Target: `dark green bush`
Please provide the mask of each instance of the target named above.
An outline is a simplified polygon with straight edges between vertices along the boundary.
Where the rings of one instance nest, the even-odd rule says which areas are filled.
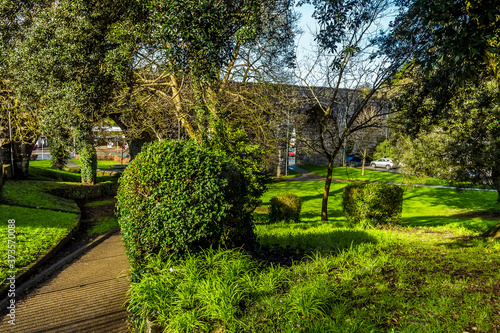
[[[96,181],[97,157],[96,152],[94,147],[89,147],[84,145],[80,150],[81,173],[82,184],[89,184],[93,185]]]
[[[270,199],[270,203],[271,205],[269,209],[269,221],[272,222],[284,221],[287,222],[299,222],[300,218],[301,206],[302,204],[300,199],[295,193],[284,192]]]
[[[402,210],[403,196],[403,189],[395,185],[380,183],[354,183],[345,187],[343,193],[343,210],[346,217],[347,221],[350,226],[359,225],[365,227],[400,223]]]
[[[145,147],[130,164],[119,181],[117,211],[127,254],[132,269],[137,270],[146,264],[145,256],[161,251],[182,259],[188,252],[194,252],[212,245],[230,247],[249,246],[255,243],[251,213],[247,206],[249,200],[248,189],[248,181],[237,165],[223,152],[188,141],[173,141],[164,140]]]

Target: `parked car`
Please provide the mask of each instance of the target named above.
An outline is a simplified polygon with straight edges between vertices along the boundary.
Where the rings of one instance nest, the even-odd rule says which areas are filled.
[[[389,158],[382,158],[371,162],[370,165],[371,167],[375,168],[379,167],[380,168],[385,168],[388,170],[389,170],[396,167],[395,166],[393,160]]]
[[[350,156],[346,158],[346,164],[347,166],[351,166],[355,167],[357,166],[361,166],[363,161],[360,157],[356,156]]]

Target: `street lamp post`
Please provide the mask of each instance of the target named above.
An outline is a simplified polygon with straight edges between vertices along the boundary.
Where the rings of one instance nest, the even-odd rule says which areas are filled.
[[[12,137],[11,115],[11,114],[10,110],[9,112],[8,114],[9,122],[9,134],[10,144],[11,162],[11,171],[13,178],[15,173],[14,170],[14,153]],[[9,109],[10,109],[10,101],[7,105]]]

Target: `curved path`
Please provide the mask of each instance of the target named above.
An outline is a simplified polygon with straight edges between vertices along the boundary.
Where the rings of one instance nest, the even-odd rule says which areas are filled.
[[[20,299],[16,299],[15,326],[8,323],[10,319],[6,314],[0,321],[0,332],[66,332],[128,332],[126,321],[127,313],[123,305],[127,298],[126,293],[129,287],[128,272],[129,267],[120,235],[116,233],[110,237],[72,263],[65,267],[56,275],[39,287]]]

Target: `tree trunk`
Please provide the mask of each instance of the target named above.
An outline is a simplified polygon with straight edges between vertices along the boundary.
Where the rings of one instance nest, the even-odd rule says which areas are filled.
[[[491,227],[481,235],[484,237],[500,239],[500,223],[497,224]]]
[[[151,140],[142,139],[137,138],[133,138],[131,139],[130,140],[129,149],[130,161],[132,161],[137,155],[141,150],[142,146],[147,142],[151,142]]]
[[[366,175],[365,174],[365,165],[366,159],[367,153],[366,155],[367,149],[367,145],[365,145],[364,150],[362,157],[363,157],[362,164],[362,176]]]
[[[333,157],[332,157],[329,162],[327,170],[327,176],[326,178],[324,190],[322,203],[321,220],[322,221],[328,221],[328,201],[331,183],[332,182],[333,164]]]
[[[10,167],[13,172],[12,177],[15,179],[26,179],[28,175],[30,157],[32,152],[33,144],[23,144],[15,142],[13,145],[13,153],[14,165]],[[0,148],[0,164],[12,164],[11,157],[11,148],[9,143]]]

